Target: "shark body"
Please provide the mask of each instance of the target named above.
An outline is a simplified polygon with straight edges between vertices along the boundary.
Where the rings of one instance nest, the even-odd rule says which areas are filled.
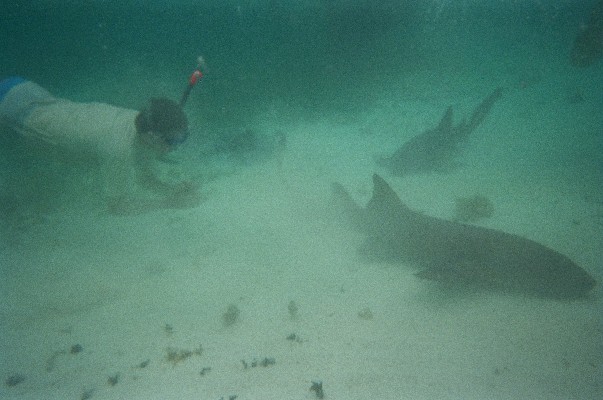
[[[416,276],[449,284],[459,284],[558,299],[573,299],[585,296],[596,284],[595,279],[566,256],[535,241],[502,231],[459,223],[429,216],[412,210],[403,203],[383,178],[375,174],[373,178],[374,188],[372,197],[366,207],[362,208],[357,205],[343,186],[334,183],[334,192],[350,220],[369,237],[361,248],[363,255],[373,259],[398,262],[408,262],[423,268]]]
[[[414,137],[405,143],[389,156],[378,159],[377,163],[388,170],[394,175],[398,176],[447,170],[455,167],[455,159],[460,153],[464,144],[472,133],[481,123],[488,114],[494,104],[503,95],[500,88],[494,91],[476,107],[469,121],[464,120],[454,126],[452,107],[449,107],[436,128],[428,130]]]

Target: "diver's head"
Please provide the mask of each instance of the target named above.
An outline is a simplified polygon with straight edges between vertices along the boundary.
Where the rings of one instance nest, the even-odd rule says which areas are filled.
[[[135,120],[135,125],[139,138],[145,143],[160,148],[165,151],[169,151],[179,144],[185,141],[188,136],[188,124],[186,116],[179,104],[166,98],[152,98],[148,106],[138,113]]]

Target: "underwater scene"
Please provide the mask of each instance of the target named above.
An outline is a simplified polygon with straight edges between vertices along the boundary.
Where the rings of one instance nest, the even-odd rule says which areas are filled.
[[[13,0],[4,2],[0,30],[0,399],[202,399],[206,400],[315,399],[603,399],[603,0]]]

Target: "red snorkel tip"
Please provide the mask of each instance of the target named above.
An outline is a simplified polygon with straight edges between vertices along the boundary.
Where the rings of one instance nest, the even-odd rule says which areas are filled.
[[[201,70],[206,66],[204,58],[200,55],[197,59],[197,66],[189,78],[189,82],[183,94],[181,99],[180,104],[183,107],[188,99],[188,98],[193,87],[203,78],[203,74]]]
[[[203,78],[203,75],[199,68],[198,70],[197,68],[191,75],[189,79],[189,86],[193,86],[197,84],[199,80]]]

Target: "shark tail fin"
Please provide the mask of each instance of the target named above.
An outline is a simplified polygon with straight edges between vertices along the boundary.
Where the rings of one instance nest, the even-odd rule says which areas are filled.
[[[470,133],[478,127],[488,114],[494,104],[502,95],[502,88],[497,88],[487,97],[479,104],[473,113],[469,122],[467,126],[467,132]]]
[[[444,115],[440,121],[436,130],[440,132],[449,132],[452,130],[453,124],[453,111],[452,107],[448,107]]]

